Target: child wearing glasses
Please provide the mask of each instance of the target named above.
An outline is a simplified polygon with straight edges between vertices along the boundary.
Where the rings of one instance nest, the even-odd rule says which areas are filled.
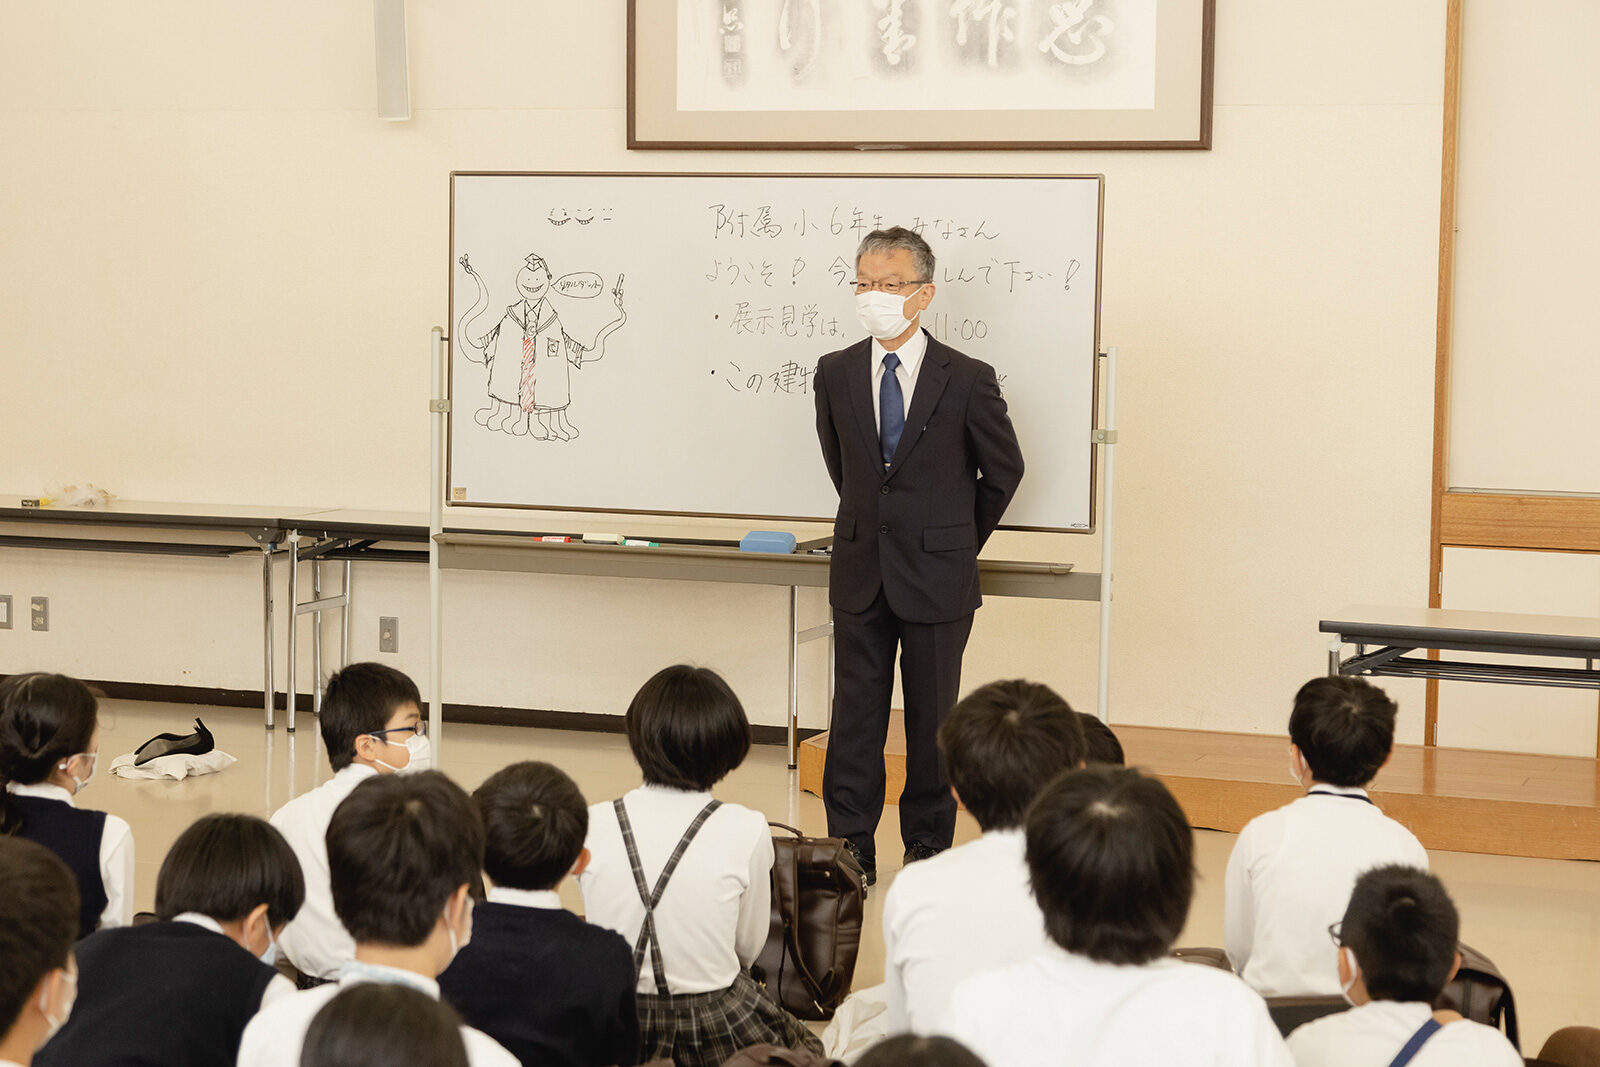
[[[132,921],[135,856],[130,824],[114,815],[77,807],[77,797],[94,778],[98,751],[97,699],[83,682],[60,674],[30,673],[13,675],[0,684],[0,796],[0,833],[33,841],[55,852],[74,874],[80,892],[78,938],[100,927],[128,926]]]
[[[385,665],[367,662],[349,665],[329,678],[320,719],[321,734],[334,775],[329,781],[283,805],[270,820],[297,855],[305,881],[305,905],[279,938],[280,951],[299,973],[302,987],[308,988],[336,978],[341,967],[353,957],[354,943],[333,910],[325,837],[335,809],[362,781],[379,775],[417,772],[431,768],[432,756],[418,688],[408,676]]]

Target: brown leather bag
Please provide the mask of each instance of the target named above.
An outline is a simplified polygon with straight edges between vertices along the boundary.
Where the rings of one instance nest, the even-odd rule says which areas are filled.
[[[847,852],[842,839],[806,837],[796,828],[780,823],[769,824],[791,836],[774,835],[775,857],[772,872],[772,918],[768,941],[750,972],[776,1002],[801,1019],[828,1020],[850,991],[858,955],[863,918],[864,884],[861,870]]]
[[[1435,1008],[1455,1010],[1468,1019],[1503,1031],[1508,1040],[1520,1051],[1520,1034],[1514,999],[1509,983],[1490,960],[1480,952],[1464,943],[1460,943],[1461,964],[1457,973],[1435,1002]]]

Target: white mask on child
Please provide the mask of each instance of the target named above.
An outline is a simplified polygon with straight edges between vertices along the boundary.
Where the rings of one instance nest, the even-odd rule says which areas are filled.
[[[46,1042],[52,1038],[64,1027],[71,1015],[77,997],[77,974],[63,969],[61,973],[64,980],[72,985],[73,989],[72,1002],[68,1004],[59,1020],[50,1015],[47,1005],[47,996],[42,994],[39,1004],[40,1009],[47,1023]]]
[[[402,747],[406,748],[409,754],[409,762],[403,767],[397,767],[374,757],[375,762],[397,774],[413,774],[432,769],[432,755],[431,740],[426,736],[413,733],[406,741]],[[384,737],[385,744],[397,744]]]
[[[270,920],[267,920],[266,927],[268,938],[268,946],[258,957],[262,963],[269,967],[275,967],[277,955],[277,945],[270,926]]]
[[[1350,995],[1350,990],[1360,977],[1360,969],[1353,952],[1346,947],[1340,947],[1341,954],[1349,952],[1349,965],[1351,977],[1348,982],[1341,983],[1341,994],[1345,1001],[1352,1006],[1356,1006]]]
[[[471,914],[474,906],[469,898],[463,905],[463,911],[466,921],[467,928],[465,934],[459,938],[449,921],[448,915],[443,916],[451,947],[450,958],[447,964],[455,959],[461,949],[471,942]]]
[[[69,758],[58,765],[58,769],[66,773],[75,782],[74,795],[80,793],[89,786],[94,777],[97,766],[98,753],[80,753]],[[81,779],[70,773],[69,768],[72,761],[81,757],[87,757],[89,761],[89,774]]]

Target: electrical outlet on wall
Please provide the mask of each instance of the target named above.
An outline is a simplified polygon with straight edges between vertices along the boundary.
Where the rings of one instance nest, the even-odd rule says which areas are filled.
[[[0,595],[0,629],[11,629],[13,625],[12,620],[12,594]]]
[[[379,638],[379,651],[385,653],[398,653],[398,617],[380,617]]]
[[[49,631],[49,597],[36,596],[31,598],[32,631]]]

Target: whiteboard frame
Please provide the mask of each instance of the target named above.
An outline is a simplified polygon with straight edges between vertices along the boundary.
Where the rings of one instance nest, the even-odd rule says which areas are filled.
[[[902,180],[984,180],[1093,179],[1097,182],[1092,367],[1090,432],[1100,427],[1101,359],[1100,328],[1104,228],[1105,174],[1095,173],[1051,174],[1008,173],[1004,174],[900,173],[891,174],[772,172],[617,171],[496,171],[470,170],[449,173],[449,255],[447,261],[447,314],[455,314],[456,217],[456,178],[463,177],[584,178],[676,178]],[[827,524],[834,522],[834,516],[818,516],[588,507],[554,504],[520,504],[453,499],[453,447],[455,411],[453,385],[456,351],[453,337],[446,336],[445,374],[446,380],[444,499],[445,507],[488,508],[522,511],[582,513]],[[1092,535],[1098,531],[1100,450],[1090,448],[1088,528],[1000,524],[998,530]]]

